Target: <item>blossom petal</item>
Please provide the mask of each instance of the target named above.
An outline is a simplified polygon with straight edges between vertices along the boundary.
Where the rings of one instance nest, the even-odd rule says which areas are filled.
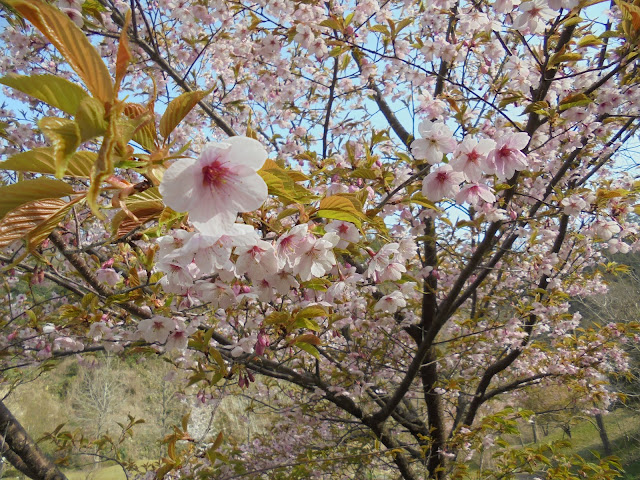
[[[235,212],[226,210],[216,213],[212,215],[211,211],[207,208],[207,204],[203,202],[200,206],[200,210],[193,210],[190,214],[190,219],[194,226],[203,234],[218,237],[228,234],[233,231],[233,226],[236,220],[237,215]],[[198,214],[197,218],[194,214]]]
[[[224,143],[230,144],[232,148],[228,154],[227,158],[229,162],[238,165],[244,165],[255,171],[259,170],[264,164],[267,157],[267,152],[260,142],[252,138],[241,136],[227,138]]]
[[[194,172],[194,168],[196,161],[192,159],[181,159],[174,162],[167,170],[159,187],[159,191],[163,198],[165,204],[178,212],[183,212],[191,209],[194,204],[197,203],[197,197],[194,193],[194,188],[198,185],[193,181]]]

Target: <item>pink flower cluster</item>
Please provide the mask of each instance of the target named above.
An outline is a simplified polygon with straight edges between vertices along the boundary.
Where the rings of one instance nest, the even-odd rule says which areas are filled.
[[[454,199],[459,204],[466,203],[476,206],[483,202],[490,204],[495,202],[495,196],[490,186],[483,182],[484,178],[494,174],[498,181],[508,180],[518,171],[526,169],[528,165],[527,159],[522,150],[529,144],[529,136],[522,132],[508,134],[497,141],[486,138],[478,140],[468,137],[458,144],[449,128],[443,123],[426,120],[420,123],[418,129],[422,137],[413,141],[411,145],[412,153],[416,159],[425,160],[431,165],[435,165],[445,160],[447,154],[453,154],[449,162],[431,171],[423,181],[422,193],[427,199],[436,202],[446,198]],[[463,182],[467,183],[461,188]]]

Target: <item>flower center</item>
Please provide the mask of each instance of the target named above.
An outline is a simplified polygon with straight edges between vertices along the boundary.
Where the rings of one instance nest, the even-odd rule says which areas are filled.
[[[498,152],[498,156],[503,160],[509,158],[513,153],[513,149],[510,148],[506,145],[500,148]]]
[[[153,324],[152,329],[155,331],[160,331],[164,329],[164,325],[163,323],[159,321],[155,321]]]
[[[210,187],[219,188],[226,183],[226,178],[229,173],[229,169],[223,166],[223,164],[217,160],[212,163],[203,167],[202,166],[203,181],[203,185]]]
[[[475,150],[470,151],[472,152],[467,153],[467,162],[470,163],[477,164],[479,159],[481,155]]]

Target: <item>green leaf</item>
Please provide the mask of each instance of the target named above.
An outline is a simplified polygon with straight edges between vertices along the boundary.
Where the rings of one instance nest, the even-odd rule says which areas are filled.
[[[149,151],[154,151],[157,140],[157,132],[154,120],[153,111],[148,108],[138,104],[130,103],[126,103],[124,109],[124,114],[131,119],[135,120],[144,119],[144,120],[136,130],[132,138],[136,142]]]
[[[265,324],[270,325],[277,325],[286,324],[289,322],[290,318],[289,314],[285,312],[280,312],[276,311],[269,314],[264,320]]]
[[[343,26],[341,24],[337,19],[333,18],[329,18],[320,22],[320,26],[324,26],[333,29],[331,30],[341,31],[343,30]]]
[[[357,168],[349,174],[349,177],[354,178],[360,178],[374,180],[380,177],[379,172],[373,171],[372,169],[364,168]]]
[[[632,40],[638,36],[638,32],[640,32],[640,7],[632,3],[619,0],[615,0],[615,2],[620,9],[623,17],[622,26],[624,32],[627,40]]]
[[[22,181],[9,185],[0,187],[0,218],[4,217],[10,211],[21,205],[35,200],[57,198],[69,196],[75,193],[72,187],[65,182],[44,177],[40,177],[35,179]]]
[[[170,102],[167,107],[160,121],[160,134],[166,139],[177,126],[203,98],[207,96],[212,90],[205,91],[196,91],[184,93]]]
[[[390,33],[388,27],[384,25],[378,25],[380,24],[376,25],[375,25],[370,28],[371,31],[378,32],[382,33],[388,36]]]
[[[57,178],[62,178],[66,170],[68,162],[72,154],[76,152],[81,143],[81,138],[79,126],[75,121],[67,119],[52,117],[44,117],[38,122],[38,126],[53,145],[53,149],[56,169],[55,174]]]
[[[577,15],[575,15],[564,20],[562,23],[563,26],[568,27],[576,25],[582,22],[584,19]]]
[[[361,219],[364,216],[361,211],[357,210],[353,202],[346,197],[337,195],[327,197],[323,198],[320,202],[318,211],[316,213],[316,217],[339,220],[351,222],[355,224],[359,229],[361,226]]]
[[[589,105],[592,101],[588,96],[582,93],[570,95],[564,98],[560,101],[558,106],[560,111],[566,110],[570,108]]]
[[[537,101],[529,104],[525,109],[525,113],[535,113],[541,115],[548,114],[548,110],[550,106],[548,102],[544,101]]]
[[[522,95],[518,95],[516,96],[512,96],[503,98],[498,104],[499,108],[504,108],[509,105],[515,103],[521,102],[524,97]]]
[[[291,326],[291,330],[300,328],[304,328],[315,331],[319,331],[322,329],[318,323],[308,318],[296,318],[296,319]]]
[[[104,103],[109,102],[113,99],[113,87],[109,72],[99,53],[84,34],[67,15],[55,7],[40,0],[5,0],[38,29],[58,50],[73,69],[82,79],[90,92],[99,100]]]
[[[264,181],[268,188],[269,195],[276,196],[289,202],[295,202],[294,195],[295,195],[294,184],[284,172],[278,172],[274,170],[265,171],[261,170],[258,173]]]
[[[324,308],[318,305],[313,305],[303,309],[296,314],[296,319],[301,318],[308,318],[323,317],[329,315]]]
[[[56,171],[54,155],[52,147],[42,147],[36,149],[16,154],[0,164],[0,169],[10,170],[24,172],[30,172],[55,175]],[[68,163],[65,175],[81,178],[90,178],[92,166],[97,156],[96,152],[81,151],[73,154]]]
[[[291,342],[296,344],[299,343],[305,343],[313,345],[321,345],[322,343],[321,339],[315,335],[313,334],[303,334],[293,338],[295,339]]]
[[[316,358],[316,359],[320,360],[320,355],[316,347],[308,343],[302,342],[296,342],[296,346],[302,350],[310,354]]]
[[[571,62],[578,61],[583,59],[583,55],[581,53],[571,52],[565,53],[559,52],[551,56],[548,63],[549,66],[554,66],[559,64],[563,62]]]
[[[125,201],[128,208],[133,209],[139,209],[159,206],[157,205],[163,206],[162,197],[160,193],[158,187],[153,187],[144,191],[128,197]]]
[[[216,438],[216,439],[211,447],[211,450],[217,450],[222,445],[223,439],[223,432],[219,432],[219,433]]]
[[[49,74],[41,75],[24,76],[14,74],[10,74],[0,79],[0,83],[13,88],[32,97],[36,98],[70,115],[75,115],[81,101],[89,96],[83,88],[78,85],[58,76]]]
[[[588,34],[583,37],[578,41],[577,46],[580,48],[588,47],[593,46],[598,46],[603,44],[604,43],[601,39],[596,36],[592,34]]]
[[[327,291],[328,287],[331,283],[327,280],[322,278],[316,278],[309,281],[301,283],[302,288],[310,289],[316,291]]]
[[[75,118],[76,123],[79,127],[82,142],[96,137],[104,135],[108,124],[105,118],[105,108],[101,102],[91,97],[83,99],[78,108]]]

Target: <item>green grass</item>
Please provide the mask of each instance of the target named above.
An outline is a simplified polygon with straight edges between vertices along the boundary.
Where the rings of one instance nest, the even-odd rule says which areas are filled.
[[[603,416],[603,420],[612,448],[613,455],[619,458],[625,470],[625,480],[636,480],[640,479],[640,427],[640,414],[626,408],[620,408]],[[592,461],[596,458],[594,451],[600,456],[604,456],[604,450],[594,417],[585,417],[581,420],[577,420],[572,426],[570,439],[558,428],[551,431],[548,436],[543,436],[539,428],[539,443],[549,443],[557,440],[566,439],[570,440],[572,445],[571,453],[576,453],[588,461]],[[524,430],[527,434],[524,442],[531,441],[530,435],[525,426]]]
[[[89,470],[71,471],[65,472],[65,474],[69,480],[126,480],[126,477],[121,467],[117,465],[99,468],[95,470]]]
[[[625,476],[621,478],[624,480],[636,480],[640,478],[640,460],[624,466],[625,468]]]

